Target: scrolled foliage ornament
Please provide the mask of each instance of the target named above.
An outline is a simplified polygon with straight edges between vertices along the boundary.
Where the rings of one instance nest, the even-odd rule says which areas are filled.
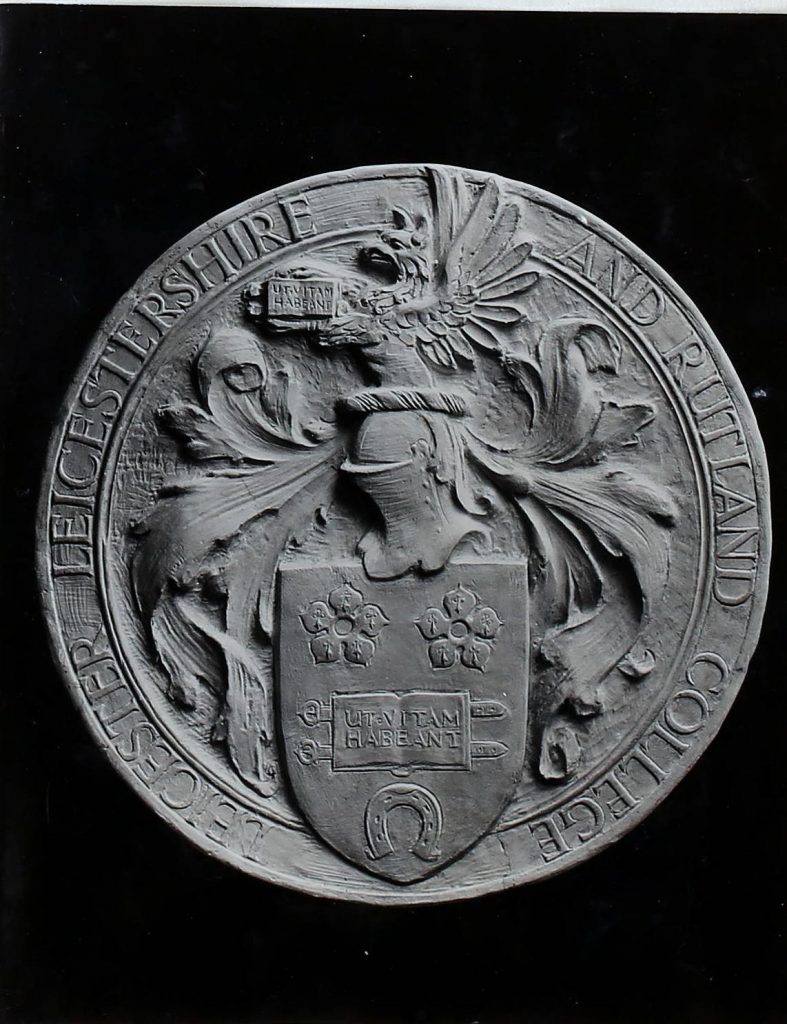
[[[329,174],[262,195],[215,219],[170,250],[121,301],[96,338],[69,397],[70,413],[53,438],[41,510],[40,577],[55,650],[79,705],[110,758],[160,814],[206,849],[259,877],[319,894],[380,903],[429,902],[468,896],[536,878],[583,859],[630,827],[667,793],[710,741],[731,703],[758,631],[766,585],[769,544],[766,471],[759,437],[744,393],[707,324],[667,276],[611,229],[550,194],[487,174],[439,166],[405,165]]]

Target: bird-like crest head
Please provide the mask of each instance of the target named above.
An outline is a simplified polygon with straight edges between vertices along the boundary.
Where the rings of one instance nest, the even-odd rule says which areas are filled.
[[[401,207],[394,207],[392,211],[393,227],[381,230],[377,241],[361,249],[361,259],[369,265],[382,268],[391,273],[397,281],[414,279],[429,280],[430,265],[427,253],[429,243],[428,220],[423,214],[413,214]]]

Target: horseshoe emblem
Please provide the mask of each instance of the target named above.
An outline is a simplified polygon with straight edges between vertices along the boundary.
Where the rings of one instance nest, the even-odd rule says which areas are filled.
[[[436,797],[429,790],[413,784],[395,783],[382,788],[370,799],[365,812],[365,826],[368,843],[367,855],[375,861],[393,853],[395,848],[390,838],[388,828],[388,817],[393,808],[404,807],[414,810],[419,816],[421,824],[418,838],[410,851],[423,861],[434,861],[440,857],[439,843],[443,826],[442,809]]]

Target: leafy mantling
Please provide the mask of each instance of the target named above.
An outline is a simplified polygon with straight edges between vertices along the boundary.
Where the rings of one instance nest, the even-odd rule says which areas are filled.
[[[525,296],[539,277],[525,266],[531,247],[518,236],[520,212],[492,178],[473,200],[458,175],[432,168],[433,224],[425,216],[397,209],[393,225],[361,253],[362,262],[384,264],[392,274],[389,284],[358,287],[357,277],[344,288],[339,314],[331,323],[303,323],[300,331],[322,347],[357,347],[378,386],[349,401],[370,417],[408,410],[435,449],[425,464],[431,486],[443,488],[471,525],[489,518],[471,486],[482,479],[516,510],[528,543],[533,603],[544,630],[539,647],[539,770],[544,779],[565,779],[576,771],[582,755],[580,721],[604,711],[604,683],[618,668],[628,680],[642,679],[653,667],[653,654],[636,646],[650,607],[661,593],[669,566],[666,532],[676,521],[671,496],[637,467],[638,441],[655,416],[651,404],[621,401],[609,392],[621,370],[622,343],[602,322],[570,316],[547,323],[535,348],[527,354],[515,335],[526,314]],[[134,586],[174,701],[193,707],[201,684],[217,690],[221,710],[214,731],[241,777],[265,796],[278,785],[271,698],[271,594],[278,560],[288,543],[330,498],[345,452],[340,436],[306,426],[285,370],[270,367],[254,334],[239,327],[213,331],[194,364],[196,400],[160,410],[162,427],[178,438],[197,475],[162,490],[152,512],[139,527],[140,542],[133,565]],[[456,376],[470,395],[478,356],[498,361],[526,412],[528,430],[511,446],[483,434],[463,412],[462,392],[434,385],[433,374]],[[265,317],[257,287],[246,310],[253,321]],[[429,565],[434,569],[451,555],[450,547]]]

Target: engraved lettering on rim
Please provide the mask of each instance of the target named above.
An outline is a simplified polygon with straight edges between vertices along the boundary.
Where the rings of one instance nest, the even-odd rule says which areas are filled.
[[[203,848],[259,877],[318,894],[381,903],[422,903],[464,897],[544,876],[587,857],[640,820],[696,761],[727,714],[756,641],[766,590],[770,542],[765,459],[748,401],[711,331],[675,283],[615,231],[552,195],[493,175],[441,166],[405,165],[323,175],[247,201],[175,245],[122,299],[87,353],[51,446],[40,512],[39,575],[54,651],[86,721],[114,764],[158,813]]]

